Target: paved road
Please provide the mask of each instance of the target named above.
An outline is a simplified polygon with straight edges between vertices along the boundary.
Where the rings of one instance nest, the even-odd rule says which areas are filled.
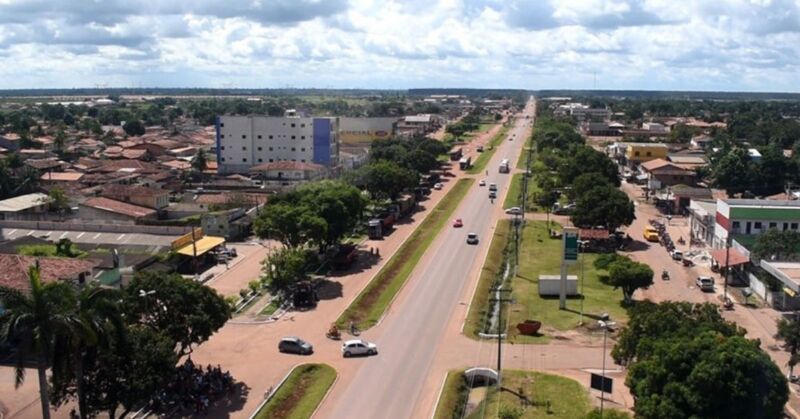
[[[493,205],[489,200],[487,187],[479,187],[476,183],[459,207],[455,216],[463,219],[465,226],[459,229],[448,227],[442,232],[413,272],[408,285],[380,327],[377,341],[381,354],[362,364],[344,391],[340,389],[320,410],[319,416],[335,418],[406,418],[411,417],[448,322],[459,301],[474,261],[481,257],[491,237],[498,206],[503,202],[498,198]],[[515,135],[516,141],[504,141],[498,148],[489,166],[488,183],[496,183],[501,190],[507,189],[511,176],[496,172],[501,159],[507,158],[515,163],[528,131],[526,118],[518,118],[508,137]],[[482,243],[478,247],[465,244],[468,231],[478,233]],[[533,115],[533,104],[526,109],[526,114]]]
[[[27,236],[31,236],[48,240],[55,241],[66,238],[76,243],[100,244],[123,245],[141,245],[158,247],[169,246],[177,236],[156,235],[135,233],[109,233],[54,230],[39,230],[8,228],[2,228],[0,231],[0,241],[16,239]]]

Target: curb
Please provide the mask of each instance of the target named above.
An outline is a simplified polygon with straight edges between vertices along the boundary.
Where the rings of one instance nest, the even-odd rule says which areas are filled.
[[[301,366],[307,364],[298,364],[293,367],[280,381],[277,386],[272,387],[273,389],[267,397],[265,397],[263,401],[259,404],[255,410],[249,417],[249,419],[254,419],[260,410],[269,402],[292,373],[294,370]]]
[[[334,370],[336,373],[336,377],[333,383],[331,383],[324,396],[320,401],[316,408],[311,414],[309,418],[314,418],[324,403],[328,398],[330,394],[333,390],[335,386],[338,382],[340,377],[338,371]],[[323,364],[326,365],[328,364]]]
[[[471,307],[472,303],[477,292],[478,287],[480,283],[481,272],[485,264],[494,239],[494,234],[493,237],[486,249],[480,268],[477,281],[476,281],[471,294],[469,302],[466,308],[466,312],[462,321],[462,325],[460,331],[463,336],[464,330],[466,326],[466,321],[468,317]],[[497,221],[493,228],[496,234],[498,224],[500,220]]]
[[[438,393],[438,395],[435,402],[433,411],[431,414],[430,419],[434,419],[440,402],[442,397],[444,388],[446,383],[447,377],[450,373],[446,372]]]

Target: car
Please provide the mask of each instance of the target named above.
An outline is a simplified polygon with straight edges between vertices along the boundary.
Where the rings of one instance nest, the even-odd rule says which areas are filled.
[[[478,152],[482,152],[484,151],[484,147],[482,146],[477,146],[476,151]]]
[[[443,188],[443,184],[441,183],[438,183],[434,184],[433,188],[437,190],[441,190]]]
[[[490,191],[489,193],[489,197],[490,199],[494,199],[498,196],[497,195],[495,191]]]
[[[659,231],[652,227],[648,227],[644,230],[643,235],[644,239],[650,242],[658,242],[659,240]]]
[[[699,289],[704,292],[714,292],[714,282],[713,278],[705,276],[701,276],[696,279],[696,284]]]
[[[679,250],[676,249],[671,252],[671,256],[673,260],[680,261],[683,259],[683,253]]]
[[[460,219],[455,219],[453,223],[453,227],[460,228],[458,227],[463,227],[463,224],[462,219],[458,218]]]
[[[482,181],[478,182],[478,186],[486,186],[486,179],[482,179],[480,180]]]
[[[552,212],[557,215],[568,215],[574,212],[576,206],[574,203],[570,203],[562,206],[560,203],[555,203]]]
[[[492,182],[489,186],[489,191],[497,191],[498,189],[498,188],[497,184],[493,183]]]
[[[291,353],[303,355],[309,355],[313,353],[313,345],[297,337],[293,336],[289,336],[281,339],[278,345],[279,352],[284,353]]]
[[[350,340],[343,343],[341,348],[343,356],[346,358],[353,356],[366,355],[375,355],[379,352],[376,344],[359,339],[354,340]]]
[[[507,214],[514,215],[520,215],[523,213],[522,212],[521,208],[517,207],[512,207],[505,210],[506,215]]]
[[[475,233],[470,232],[467,236],[466,243],[472,245],[476,245],[479,243],[479,239],[477,233]]]

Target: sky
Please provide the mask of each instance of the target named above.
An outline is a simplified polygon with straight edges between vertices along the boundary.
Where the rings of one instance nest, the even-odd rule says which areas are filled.
[[[0,0],[0,89],[96,87],[324,88],[361,88],[402,89],[418,87],[469,87],[474,88],[692,90],[798,92],[800,84],[800,0],[277,0]]]

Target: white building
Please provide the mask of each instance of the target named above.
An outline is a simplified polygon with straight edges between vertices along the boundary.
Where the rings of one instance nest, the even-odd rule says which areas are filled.
[[[335,167],[339,165],[339,119],[334,117],[279,117],[257,116],[218,116],[216,126],[216,150],[219,173],[246,173],[250,168],[259,164],[286,161],[319,164],[328,167]]]
[[[587,105],[579,103],[569,103],[557,106],[554,112],[554,116],[567,116],[574,117],[578,122],[582,122],[587,119],[606,121],[610,119],[611,115],[610,109],[602,108],[591,108]]]
[[[659,134],[667,133],[669,132],[669,128],[662,124],[654,122],[647,122],[642,124],[642,129],[654,133],[661,133]]]

